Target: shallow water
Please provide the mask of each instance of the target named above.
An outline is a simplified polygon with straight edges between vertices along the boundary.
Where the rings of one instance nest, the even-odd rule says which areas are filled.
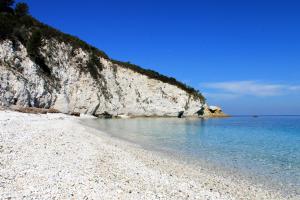
[[[97,120],[84,120],[86,124],[92,126],[108,133],[116,137],[136,143],[148,148],[183,155],[188,158],[201,160],[248,176],[257,179],[270,183],[284,189],[288,193],[298,193],[300,186],[300,116],[263,116],[258,118],[248,117],[237,117],[217,119],[187,119],[165,118],[147,118],[125,119]]]

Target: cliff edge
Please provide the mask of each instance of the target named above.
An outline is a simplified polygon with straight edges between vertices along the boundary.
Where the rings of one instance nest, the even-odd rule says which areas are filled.
[[[110,59],[105,53],[89,45],[77,38],[63,33],[53,28],[43,24],[29,15],[19,16],[12,13],[0,13],[1,28],[0,33],[0,105],[5,106],[13,106],[55,109],[64,113],[71,113],[75,112],[99,116],[108,114],[114,116],[122,115],[133,116],[202,116],[208,114],[202,110],[207,107],[205,99],[200,92],[172,78],[160,74],[151,70],[146,70],[138,66]]]

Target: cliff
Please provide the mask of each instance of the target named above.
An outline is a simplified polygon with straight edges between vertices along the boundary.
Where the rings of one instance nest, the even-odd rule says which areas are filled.
[[[115,116],[119,115],[140,116],[179,116],[183,111],[183,116],[198,116],[203,114],[203,109],[207,107],[205,100],[201,93],[175,80],[150,70],[146,70],[135,65],[112,60],[104,53],[71,36],[62,33],[41,23],[29,16],[18,18],[12,15],[4,15],[0,17],[10,21],[14,20],[16,30],[22,30],[22,34],[11,33],[1,36],[0,43],[0,105],[5,106],[13,105],[25,107],[52,108],[65,113],[71,113],[76,112],[95,115],[97,116],[107,114]]]

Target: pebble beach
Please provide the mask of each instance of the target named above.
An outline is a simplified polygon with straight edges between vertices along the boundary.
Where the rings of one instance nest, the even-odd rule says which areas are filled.
[[[146,150],[134,144],[114,138],[103,132],[99,134],[99,130],[88,127],[81,123],[81,119],[89,116],[74,117],[58,113],[52,114],[30,114],[4,110],[0,114],[0,199],[221,199],[289,199],[277,192],[250,183],[239,177],[227,175],[222,175],[210,169],[188,165],[171,157],[163,156],[156,152]]]

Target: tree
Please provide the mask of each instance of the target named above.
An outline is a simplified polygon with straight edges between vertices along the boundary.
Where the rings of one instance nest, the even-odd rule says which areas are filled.
[[[0,12],[11,12],[12,14],[13,10],[12,8],[11,8],[15,2],[14,0],[0,0]]]
[[[15,8],[15,12],[17,16],[21,17],[27,15],[29,10],[29,8],[27,4],[25,3],[17,3]]]

